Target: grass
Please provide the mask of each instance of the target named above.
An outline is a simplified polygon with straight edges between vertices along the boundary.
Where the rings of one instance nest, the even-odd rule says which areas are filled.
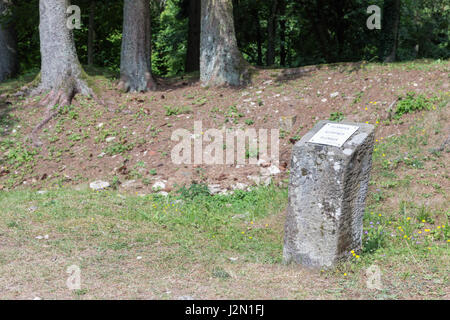
[[[438,99],[398,92],[405,95],[397,107],[402,123],[380,119],[377,123],[377,134],[386,126],[396,126],[394,135],[387,137],[377,136],[373,157],[373,166],[364,219],[363,250],[352,253],[352,258],[328,270],[309,270],[296,266],[285,266],[281,263],[287,191],[285,187],[256,188],[249,192],[237,191],[232,195],[210,196],[205,185],[195,184],[172,193],[167,197],[152,195],[122,194],[115,190],[120,185],[118,176],[110,176],[112,189],[101,192],[57,187],[41,194],[31,189],[17,186],[40,156],[26,147],[20,131],[1,138],[1,170],[9,170],[8,192],[0,191],[0,274],[9,275],[0,278],[0,297],[30,299],[34,297],[79,299],[122,298],[175,299],[179,296],[190,295],[200,299],[419,299],[449,299],[449,198],[448,151],[431,151],[445,140],[448,120],[448,95]],[[90,109],[88,102],[81,101],[79,110],[68,106],[58,117],[55,128],[45,132],[53,143],[48,151],[56,162],[67,149],[58,143],[66,139],[79,144],[90,137],[83,124],[83,108]],[[130,141],[113,120],[97,128],[96,115],[91,120],[91,140],[110,155],[121,154],[127,156],[132,146],[138,144],[137,136]],[[67,267],[75,264],[81,267],[82,289],[71,292],[65,285]],[[236,107],[227,105],[221,111],[218,107],[214,114],[221,114],[225,121],[236,123],[241,119],[249,126],[254,119],[245,118]],[[368,290],[366,269],[376,265],[381,271],[382,290]],[[390,64],[389,69],[411,69],[440,70],[441,64]],[[2,128],[23,121],[8,114],[8,106],[0,117]],[[164,133],[144,112],[138,116],[148,117],[150,138],[156,138]],[[179,107],[166,107],[161,116],[174,116],[190,111]],[[149,164],[145,184],[154,184],[149,176],[155,176],[163,170]],[[367,98],[363,91],[353,93],[355,105]],[[345,114],[339,110],[329,114],[334,121],[341,121]],[[19,86],[16,82],[9,82],[0,90],[8,92]],[[139,161],[130,172],[140,178],[138,170],[144,166]],[[192,97],[194,105],[202,105],[206,98]],[[71,122],[82,130],[69,130]],[[105,138],[114,136],[118,139],[107,143]],[[296,131],[293,141],[300,139],[301,133]]]
[[[174,274],[177,278],[189,275],[192,266],[198,266],[205,273],[219,282],[215,286],[233,288],[232,280],[240,277],[228,260],[232,257],[239,257],[238,268],[250,265],[281,267],[283,227],[283,214],[287,201],[287,188],[258,188],[249,192],[237,191],[232,195],[211,196],[204,185],[192,185],[166,197],[155,195],[144,196],[130,195],[125,196],[113,191],[94,192],[59,189],[40,194],[29,190],[0,193],[0,224],[3,235],[14,238],[32,251],[45,250],[69,260],[76,260],[77,255],[85,256],[81,268],[84,270],[104,265],[106,259],[109,264],[121,266],[130,258],[131,251],[135,255],[151,251],[151,263],[145,267],[153,274],[157,268],[163,274]],[[443,156],[428,155],[427,148],[430,137],[427,132],[439,127],[438,123],[418,121],[404,134],[382,139],[376,143],[373,159],[372,189],[364,219],[364,235],[362,252],[353,252],[353,259],[340,264],[334,269],[321,271],[313,276],[327,279],[328,287],[322,291],[288,296],[297,297],[328,296],[332,298],[349,298],[357,293],[369,298],[390,299],[410,297],[439,298],[446,296],[449,270],[448,249],[450,239],[449,212],[444,202],[439,205],[430,206],[418,197],[410,198],[412,175],[418,178],[430,167],[444,165]],[[371,291],[364,289],[364,272],[371,265],[377,265],[383,273],[383,290]],[[1,268],[15,262],[20,247],[14,247],[1,254]],[[124,278],[122,272],[105,272],[102,276],[106,282]],[[84,288],[81,295],[78,291],[72,294],[73,298],[93,298],[95,290]],[[432,194],[446,195],[428,176],[424,184],[432,189]],[[286,278],[291,270],[287,265],[281,275],[283,286],[287,286]],[[49,241],[34,240],[38,234],[50,234]],[[156,297],[163,299],[171,297],[161,291]],[[256,296],[261,296],[261,287],[255,284]],[[412,159],[417,159],[422,165],[416,165]],[[240,296],[230,292],[228,296]],[[210,293],[217,298],[217,293]]]

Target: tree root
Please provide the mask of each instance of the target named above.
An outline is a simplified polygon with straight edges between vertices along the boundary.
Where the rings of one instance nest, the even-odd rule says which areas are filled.
[[[73,97],[74,96],[70,96],[61,89],[59,90],[53,90],[45,97],[39,102],[39,106],[47,106],[47,110],[45,114],[44,118],[39,124],[35,126],[30,136],[34,147],[40,147],[44,144],[38,139],[38,134],[43,127],[58,114],[63,107],[69,105]],[[55,109],[55,105],[57,108]]]
[[[127,76],[126,75],[122,75],[120,80],[117,86],[117,89],[126,93],[131,92],[142,92],[153,91],[157,90],[157,84],[155,80],[153,78],[150,72],[146,72],[145,75],[145,81],[142,81],[140,85],[139,86],[139,81],[133,81]],[[146,83],[143,86],[142,83]]]
[[[46,124],[59,114],[61,109],[66,106],[70,105],[75,95],[78,93],[89,96],[100,105],[105,105],[104,101],[96,96],[92,90],[84,81],[78,79],[70,78],[65,81],[63,86],[58,89],[52,89],[36,106],[47,107],[43,120],[35,126],[30,135],[31,140],[34,147],[41,147],[43,145],[38,136],[39,133]],[[38,87],[32,91],[31,95],[40,95],[44,90],[40,87]]]

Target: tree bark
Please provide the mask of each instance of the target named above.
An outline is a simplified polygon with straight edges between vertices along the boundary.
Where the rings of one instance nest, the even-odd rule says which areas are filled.
[[[233,8],[231,0],[202,0],[202,9],[201,40],[200,77],[201,82],[203,86],[211,85],[215,86],[226,85],[230,85],[235,86],[248,84],[250,80],[249,65],[244,59],[238,48],[236,38],[233,17]]]
[[[38,146],[42,144],[37,137],[38,131],[58,113],[60,108],[70,104],[75,94],[80,93],[85,95],[94,97],[94,93],[86,82],[87,77],[84,73],[78,59],[73,38],[73,32],[67,26],[67,9],[70,4],[70,0],[40,0],[39,4],[40,22],[39,28],[40,40],[41,63],[40,84],[32,93],[32,95],[40,94],[44,92],[50,92],[39,103],[48,107],[43,121],[35,127],[32,133],[33,145]],[[53,110],[54,105],[58,105],[58,110]]]
[[[315,35],[321,50],[320,50],[324,57],[327,62],[331,62],[334,61],[333,55],[332,55],[330,50],[331,44],[331,39],[328,30],[329,30],[326,15],[323,14],[323,10],[324,4],[322,0],[315,1],[315,6],[305,6],[305,10],[306,10],[311,21],[313,27],[313,31]]]
[[[189,0],[189,24],[188,39],[185,69],[186,72],[191,72],[200,70],[200,43],[201,21],[201,0]]]
[[[83,72],[77,55],[72,31],[67,27],[66,10],[70,4],[70,0],[40,0],[40,23],[39,27],[40,37],[41,67],[41,82],[39,86],[39,91],[43,92],[48,90],[55,91],[60,91],[66,103],[70,103],[70,101],[76,93],[80,93],[84,95],[91,95],[92,92],[83,78]]]
[[[89,18],[88,39],[88,65],[91,66],[94,64],[94,52],[95,32],[95,15],[96,1],[91,1],[90,5],[89,14]]]
[[[256,24],[256,32],[257,52],[257,65],[262,67],[263,63],[263,55],[262,51],[263,41],[261,25],[260,21],[259,12],[257,8],[254,8],[252,13],[255,20],[254,20]]]
[[[121,75],[119,88],[127,92],[143,92],[156,89],[156,84],[151,74],[151,44],[150,13],[150,3],[146,0],[124,0],[122,48],[121,53]]]
[[[268,41],[266,57],[266,62],[267,66],[271,66],[274,65],[275,61],[275,48],[276,26],[276,19],[278,8],[278,0],[272,0],[272,6],[270,15],[268,21],[267,27],[268,37]]]
[[[4,23],[2,26],[0,23],[0,82],[12,76],[14,76],[18,69],[17,50],[17,41],[13,24],[11,23]],[[0,0],[0,18],[5,18],[8,12],[9,1],[4,0]]]
[[[401,4],[401,0],[386,0],[383,9],[383,23],[384,37],[383,42],[381,46],[381,57],[383,61],[388,63],[396,61],[399,35],[400,16]]]
[[[280,23],[279,21],[280,27],[280,65],[282,66],[286,66],[286,16],[285,18],[286,10],[286,1],[284,0],[279,0],[280,2],[280,6],[279,10],[280,16]]]

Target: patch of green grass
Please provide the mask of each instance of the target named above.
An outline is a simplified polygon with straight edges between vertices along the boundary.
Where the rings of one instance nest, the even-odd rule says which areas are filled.
[[[118,142],[111,145],[107,146],[104,152],[110,156],[123,153],[131,150],[134,148],[134,144],[132,143],[128,143]]]
[[[187,260],[198,259],[221,259],[224,252],[233,252],[244,257],[249,261],[273,263],[281,261],[282,245],[282,235],[269,227],[265,227],[265,219],[280,212],[287,204],[287,190],[273,187],[255,189],[250,192],[237,191],[231,195],[210,196],[205,185],[194,185],[178,194],[166,197],[154,194],[144,197],[133,196],[119,197],[115,191],[92,192],[60,189],[40,195],[32,191],[14,191],[0,194],[0,204],[3,208],[0,214],[0,225],[13,227],[23,219],[22,215],[31,201],[37,208],[28,218],[30,223],[53,229],[61,226],[64,230],[65,247],[75,249],[77,245],[76,240],[81,233],[93,240],[92,246],[119,251],[126,250],[132,245],[133,229],[128,232],[117,229],[116,225],[126,223],[141,228],[145,226],[153,228],[156,234],[165,234],[159,240],[175,248],[178,253],[174,257]],[[98,233],[99,228],[103,229],[109,225],[112,227],[105,233]]]
[[[165,106],[166,114],[166,116],[178,115],[183,114],[187,114],[192,113],[192,109],[189,107],[181,107],[169,106]]]
[[[330,121],[334,121],[339,122],[343,120],[344,120],[344,114],[341,112],[333,112],[335,113],[331,113],[329,119]]]
[[[431,99],[422,94],[417,95],[413,92],[409,92],[405,97],[401,97],[397,105],[395,112],[394,119],[401,119],[402,115],[418,111],[428,110],[432,109],[434,105],[435,99]]]

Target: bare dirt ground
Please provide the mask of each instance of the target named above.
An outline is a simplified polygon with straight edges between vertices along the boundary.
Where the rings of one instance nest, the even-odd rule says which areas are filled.
[[[39,188],[54,185],[78,185],[95,180],[111,181],[115,175],[119,182],[134,181],[126,187],[133,192],[148,193],[156,180],[167,180],[165,191],[171,191],[177,186],[195,183],[220,184],[224,188],[230,189],[238,182],[248,185],[256,184],[253,177],[261,176],[263,169],[256,165],[176,165],[171,162],[171,151],[178,141],[171,141],[172,133],[178,129],[185,129],[193,133],[194,121],[202,121],[203,129],[280,129],[280,174],[273,177],[276,182],[287,178],[286,169],[289,165],[292,144],[305,133],[319,120],[328,119],[334,112],[338,118],[341,111],[346,120],[377,124],[377,139],[401,132],[407,128],[413,116],[407,114],[401,122],[385,122],[389,117],[388,108],[399,96],[411,92],[431,95],[449,90],[448,67],[429,63],[416,68],[405,65],[376,65],[346,64],[289,70],[258,70],[251,86],[246,88],[202,88],[194,78],[159,80],[159,91],[142,94],[125,94],[114,90],[114,82],[104,77],[96,77],[96,81],[106,105],[102,106],[78,96],[68,112],[53,120],[40,135],[45,147],[34,158],[33,170],[21,170],[11,179],[12,172],[4,170],[0,178],[0,184],[5,190],[23,185]],[[6,129],[2,137],[26,141],[32,129],[40,120],[44,110],[31,107],[13,97],[3,94],[6,103],[15,105],[8,115],[20,123],[20,129]]]

